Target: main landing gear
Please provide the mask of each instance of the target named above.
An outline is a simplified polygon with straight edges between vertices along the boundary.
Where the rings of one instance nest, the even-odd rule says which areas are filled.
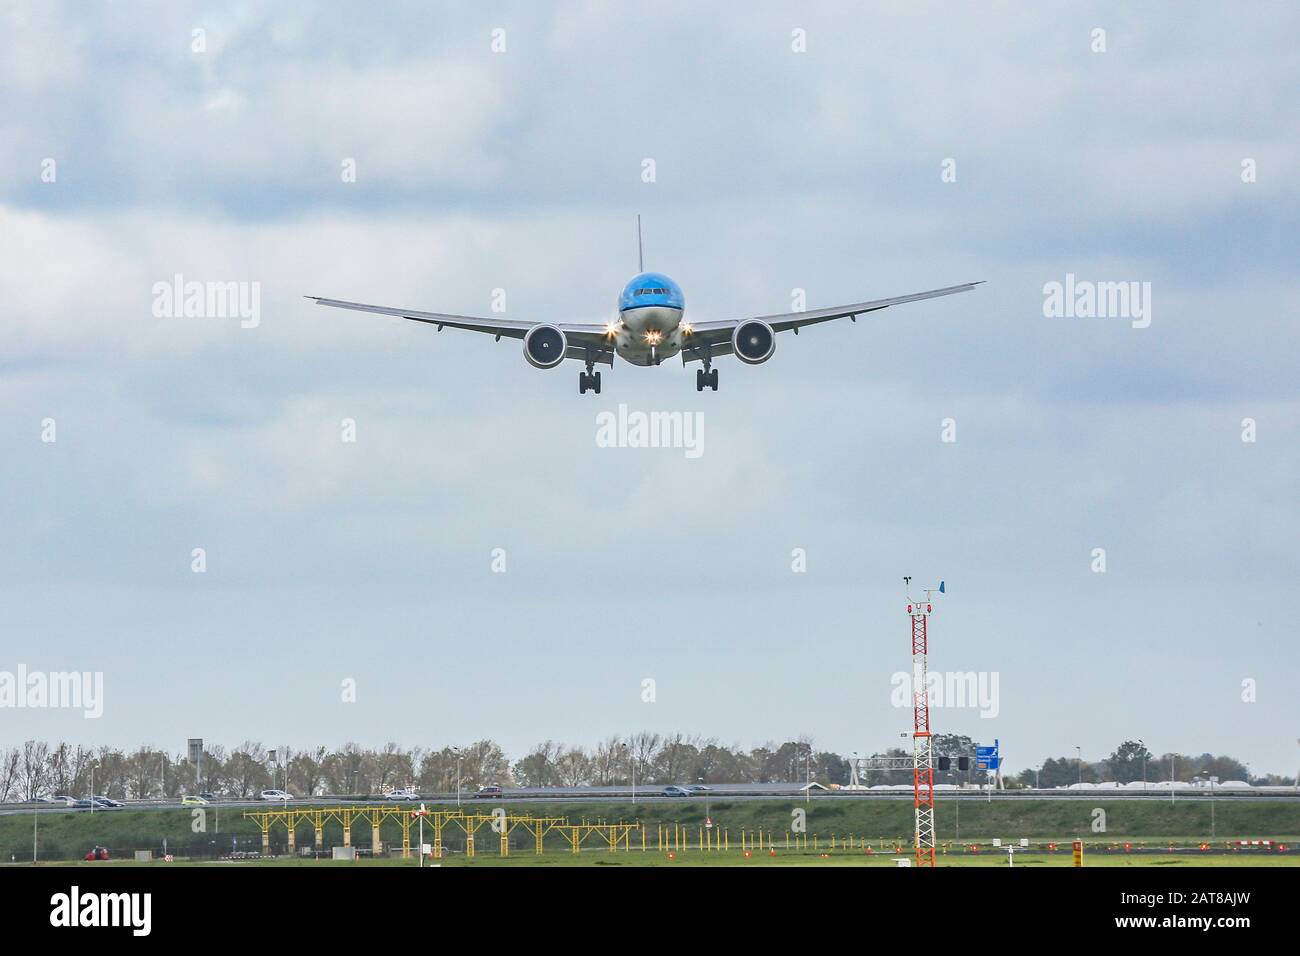
[[[697,391],[703,391],[706,386],[715,392],[718,390],[719,378],[717,369],[697,369],[696,384]]]
[[[579,388],[580,394],[584,394],[590,389],[597,394],[601,394],[601,373],[598,371],[593,372],[589,370],[585,372],[580,372],[579,379]]]

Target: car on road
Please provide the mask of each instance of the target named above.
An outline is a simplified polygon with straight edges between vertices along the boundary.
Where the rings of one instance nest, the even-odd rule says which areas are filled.
[[[124,803],[107,797],[103,795],[92,795],[91,800],[95,803],[96,808],[105,809],[115,809],[125,807]]]
[[[480,786],[476,792],[476,797],[483,798],[502,795],[503,791],[502,787],[495,785]]]
[[[274,789],[265,789],[260,792],[259,799],[269,801],[281,801],[292,800],[293,796],[284,790]]]
[[[663,796],[670,797],[690,797],[690,791],[680,786],[674,785],[669,785],[663,789]]]
[[[93,801],[85,799],[79,799],[71,802],[69,806],[75,809],[90,809],[95,806]]]
[[[703,785],[692,785],[685,789],[693,793],[698,793],[711,792],[711,788]]]
[[[203,806],[208,805],[209,801],[201,796],[193,795],[187,795],[182,797],[181,802],[182,806]]]
[[[60,794],[56,794],[52,797],[50,802],[63,804],[70,807],[75,806],[77,802],[76,798],[66,795]]]
[[[198,795],[204,799],[210,802],[217,800],[216,794],[210,791],[201,791]]]
[[[389,800],[408,801],[412,801],[420,799],[419,793],[414,788],[403,788],[395,789],[387,793],[384,798]]]

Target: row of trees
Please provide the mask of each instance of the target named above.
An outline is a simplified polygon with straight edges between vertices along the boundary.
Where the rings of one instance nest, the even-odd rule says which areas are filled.
[[[232,751],[218,745],[204,751],[196,766],[185,756],[145,745],[132,752],[35,741],[0,751],[0,802],[63,794],[78,796],[95,793],[121,799],[147,799],[207,791],[234,798],[249,798],[264,788],[279,787],[299,795],[382,793],[395,787],[413,786],[425,792],[449,792],[492,784],[508,787],[618,786],[636,782],[647,786],[673,783],[792,782],[809,778],[825,783],[848,783],[849,763],[837,754],[816,751],[809,739],[764,745],[748,751],[681,734],[663,736],[645,731],[627,738],[610,737],[590,749],[546,741],[513,763],[493,740],[481,740],[464,747],[404,748],[393,742],[376,751],[351,742],[335,750],[323,747],[296,750],[286,747],[269,750],[259,741],[246,741]]]
[[[1294,779],[1273,774],[1252,778],[1246,765],[1240,761],[1227,755],[1166,753],[1159,756],[1152,754],[1142,741],[1129,740],[1122,743],[1104,761],[1092,762],[1082,760],[1080,756],[1049,758],[1038,768],[1021,771],[1017,779],[1023,784],[1045,787],[1058,787],[1080,782],[1088,783],[1152,781],[1206,781],[1213,776],[1222,781],[1244,781],[1261,784],[1294,785]]]
[[[58,794],[81,796],[95,793],[121,799],[147,799],[207,791],[234,798],[248,798],[268,787],[280,787],[298,795],[383,793],[395,787],[414,786],[424,792],[449,792],[492,784],[508,787],[566,787],[639,785],[799,782],[811,779],[826,785],[850,782],[850,762],[842,755],[818,750],[808,738],[744,749],[696,737],[645,732],[626,737],[609,737],[592,748],[574,747],[547,740],[513,763],[493,740],[481,740],[464,747],[405,748],[391,742],[376,751],[351,742],[334,750],[324,747],[268,750],[261,742],[246,741],[232,751],[217,745],[204,752],[196,767],[185,757],[145,745],[132,752],[32,741],[0,751],[0,803]],[[1054,758],[1009,780],[1014,785],[1054,787],[1083,782],[1159,780],[1217,777],[1221,780],[1251,780],[1243,763],[1226,756],[1152,755],[1140,741],[1125,741],[1104,761],[1088,762],[1068,757]],[[956,771],[958,756],[974,756],[975,744],[968,736],[938,735],[933,742],[935,756],[950,756],[953,770],[939,776],[940,782],[979,781],[983,775],[973,768],[966,775]],[[867,785],[912,782],[908,750],[895,747],[876,756],[894,758],[864,772],[859,781]],[[1271,774],[1250,782],[1290,785],[1294,780]]]

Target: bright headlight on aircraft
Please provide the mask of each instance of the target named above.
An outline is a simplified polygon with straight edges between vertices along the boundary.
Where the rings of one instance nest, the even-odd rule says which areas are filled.
[[[621,322],[617,321],[611,322],[605,324],[605,335],[611,337],[615,336],[618,332],[621,326]]]
[[[689,335],[693,333],[693,326],[688,322],[683,322],[679,327],[683,335]]]
[[[650,330],[645,333],[644,339],[647,344],[656,345],[660,343],[661,339],[661,333],[656,330]]]

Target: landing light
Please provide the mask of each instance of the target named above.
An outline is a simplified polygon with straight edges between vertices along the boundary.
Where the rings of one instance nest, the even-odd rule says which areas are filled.
[[[661,341],[661,332],[654,330],[646,332],[644,339],[647,344],[656,345]]]
[[[680,329],[683,335],[689,335],[693,333],[693,327],[689,322],[685,322],[680,325]]]
[[[605,323],[605,336],[612,337],[616,335],[621,327],[622,323],[618,321]]]

